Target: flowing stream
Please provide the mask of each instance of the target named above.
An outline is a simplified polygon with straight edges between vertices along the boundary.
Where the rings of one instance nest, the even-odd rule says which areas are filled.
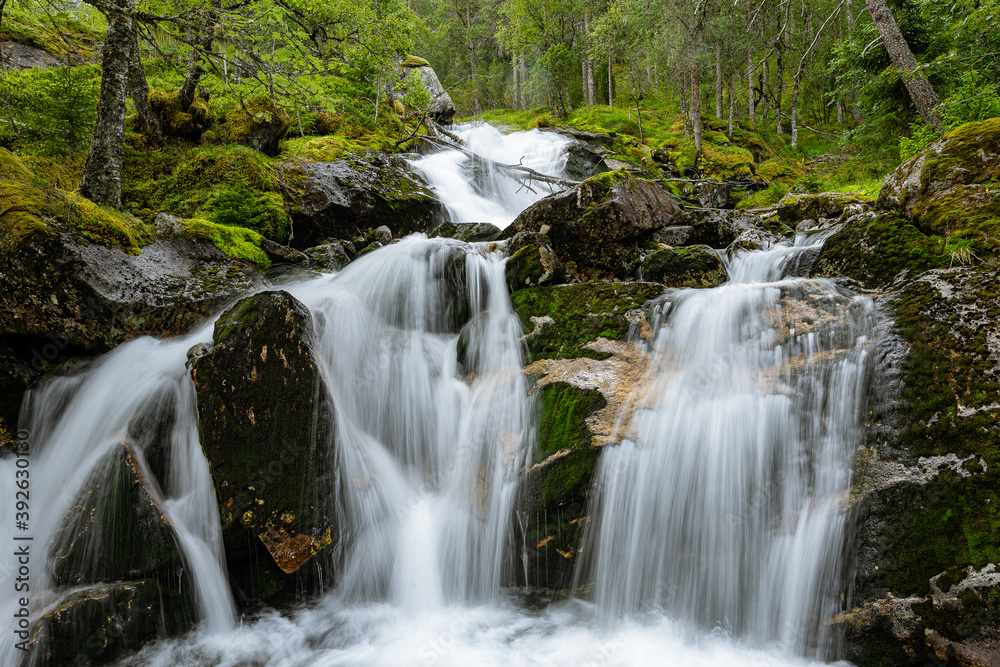
[[[621,419],[620,444],[606,446],[597,471],[578,586],[583,595],[538,609],[526,604],[522,591],[503,588],[521,548],[512,509],[522,471],[534,460],[534,409],[522,368],[521,326],[506,293],[502,253],[480,245],[414,236],[362,257],[341,272],[282,287],[309,307],[317,324],[313,347],[337,417],[330,445],[339,487],[341,540],[328,558],[337,571],[335,588],[297,609],[238,618],[226,582],[218,516],[206,460],[198,443],[196,395],[185,364],[188,349],[212,338],[210,325],[182,339],[132,341],[66,377],[51,379],[29,395],[21,419],[34,444],[32,476],[38,516],[33,553],[59,547],[59,528],[68,509],[133,431],[134,419],[170,408],[169,463],[158,499],[174,529],[190,575],[201,623],[185,637],[153,643],[122,665],[412,666],[417,665],[615,665],[764,666],[805,665],[831,658],[835,640],[824,624],[841,605],[843,535],[851,456],[858,442],[872,303],[840,294],[830,282],[781,277],[795,257],[822,244],[822,235],[733,258],[728,269],[735,280],[712,290],[670,290],[659,300],[653,338],[645,343],[650,370]],[[424,157],[417,165],[443,193],[469,187],[487,206],[465,193],[442,198],[457,219],[508,224],[523,204],[489,178],[469,185],[454,154]],[[484,125],[460,129],[472,149],[492,141],[497,159],[515,164],[539,136],[504,138]],[[66,593],[38,566],[36,616]],[[12,507],[0,508],[0,539],[11,545]],[[15,666],[19,658],[7,640],[0,648],[0,664]],[[551,145],[535,169],[557,164],[562,147]],[[13,480],[14,461],[1,460],[0,475]],[[0,585],[11,591],[15,572],[7,569]],[[146,466],[142,443],[132,446],[141,467]],[[3,602],[3,618],[11,618],[13,603]]]

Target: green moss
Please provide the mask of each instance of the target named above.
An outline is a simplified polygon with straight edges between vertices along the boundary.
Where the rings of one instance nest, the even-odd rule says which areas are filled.
[[[95,11],[87,9],[73,12],[48,11],[15,4],[5,7],[0,38],[23,43],[39,48],[56,57],[76,57],[77,53],[85,59],[90,59],[97,55],[97,46],[103,40],[107,25],[102,15]]]
[[[265,270],[270,268],[271,262],[260,246],[263,238],[259,233],[245,228],[216,224],[210,221],[201,219],[186,219],[181,222],[185,234],[192,238],[209,241],[230,258],[249,262]]]
[[[894,215],[884,215],[871,219],[862,219],[844,227],[826,241],[812,272],[812,276],[846,276],[857,280],[870,288],[889,284],[901,271],[908,270],[914,273],[950,265],[951,261],[944,238],[926,235],[905,219]]]
[[[540,398],[542,409],[539,427],[539,450],[543,459],[561,450],[589,446],[591,442],[591,433],[585,421],[587,416],[607,405],[606,400],[599,391],[592,389],[584,389],[562,382],[547,384],[540,392]]]
[[[183,108],[180,98],[179,91],[163,91],[151,90],[147,98],[148,104],[152,110],[160,119],[162,132],[167,136],[194,141],[198,140],[212,118],[212,113],[206,101],[197,96],[188,108]]]
[[[272,98],[259,98],[248,102],[243,106],[236,106],[226,114],[226,130],[229,141],[233,143],[241,143],[247,140],[254,131],[265,124],[279,124],[290,125],[291,121],[288,112],[284,109],[277,107]]]
[[[264,190],[274,190],[278,187],[274,161],[256,151],[241,145],[228,145],[226,146],[199,147],[188,152],[176,167],[172,185],[177,188],[186,190],[221,184]]]
[[[592,445],[587,447],[575,450],[555,463],[552,470],[547,473],[542,489],[542,499],[544,503],[553,503],[572,496],[585,494],[592,478],[600,456],[600,449]]]
[[[583,347],[600,337],[623,341],[629,333],[631,325],[627,312],[637,309],[662,292],[662,286],[649,283],[588,282],[569,286],[538,287],[519,290],[511,295],[512,304],[519,315],[528,334],[535,329],[530,317],[551,317],[555,323],[541,327],[541,331],[526,340],[529,351],[535,359],[588,357],[600,359],[609,356]]]
[[[939,156],[929,152],[921,170],[921,187],[924,191],[934,181],[951,181],[961,184],[970,184],[1000,181],[1000,161],[996,157],[1000,152],[1000,118],[993,118],[984,121],[967,123],[946,134],[942,139],[947,144]]]
[[[711,288],[726,282],[727,276],[724,264],[717,253],[707,246],[691,246],[679,248],[666,248],[654,251],[645,258],[642,265],[642,275],[645,280],[661,283],[670,287]]]
[[[412,55],[407,55],[401,63],[403,67],[412,68],[430,66],[430,63],[426,59]]]
[[[19,157],[4,148],[0,148],[0,174],[2,174],[4,179],[27,182],[33,180],[33,175]]]
[[[130,254],[135,255],[139,254],[141,247],[153,241],[153,233],[149,226],[133,216],[108,207],[100,206],[74,193],[66,193],[65,198],[66,205],[65,218],[87,238],[107,247],[117,247]]]

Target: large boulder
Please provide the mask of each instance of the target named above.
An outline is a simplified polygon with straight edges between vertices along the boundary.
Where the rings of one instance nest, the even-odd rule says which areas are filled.
[[[505,231],[509,238],[520,232],[539,232],[543,226],[549,227],[548,235],[559,258],[572,274],[585,279],[630,277],[642,252],[656,229],[684,221],[684,214],[679,204],[659,185],[636,178],[623,170],[599,175],[565,191],[548,196],[521,213]]]
[[[241,293],[260,285],[263,279],[255,268],[227,257],[210,242],[185,236],[153,240],[152,230],[135,218],[99,207],[80,197],[38,183],[12,155],[0,149],[0,165],[5,169],[0,181],[0,336],[30,337],[41,348],[49,343],[49,336],[76,348],[102,352],[136,336],[148,334],[166,336],[188,333]]]
[[[512,292],[523,288],[559,284],[565,281],[566,275],[564,268],[550,245],[547,237],[541,233],[521,232],[513,237],[508,244],[509,257],[506,263],[505,272],[508,286]]]
[[[450,124],[456,112],[456,108],[450,95],[443,87],[429,62],[422,58],[414,56],[407,56],[402,62],[402,67],[404,87],[413,79],[422,82],[430,98],[430,102],[427,108],[427,115],[432,119],[441,124]]]
[[[499,239],[504,232],[491,223],[456,223],[447,221],[438,225],[428,234],[428,238],[449,238],[469,242],[490,242]]]
[[[216,322],[213,349],[193,361],[192,375],[197,389],[202,442],[210,467],[219,503],[230,571],[246,596],[269,598],[287,591],[295,582],[288,577],[314,561],[314,556],[334,542],[337,536],[333,508],[334,480],[328,446],[333,426],[332,408],[310,345],[314,324],[308,309],[284,291],[265,292],[240,300]]]
[[[996,315],[1000,310],[1000,272],[994,267],[931,270],[898,286],[898,291],[882,300],[889,318],[873,352],[876,365],[870,387],[865,448],[856,457],[855,482],[850,501],[858,523],[852,551],[856,562],[853,600],[840,621],[848,626],[849,657],[859,665],[918,665],[955,659],[962,665],[996,665],[995,618],[1000,582],[993,565],[1000,562],[1000,535],[995,516],[1000,485],[1000,387],[995,366],[1000,354],[1000,335]]]
[[[306,162],[287,166],[285,172],[286,183],[294,194],[290,199],[294,236],[289,244],[298,249],[306,249],[331,239],[350,239],[364,234],[367,230],[383,225],[387,225],[395,236],[430,231],[440,208],[439,202],[422,178],[414,172],[402,157],[371,151],[327,162]]]

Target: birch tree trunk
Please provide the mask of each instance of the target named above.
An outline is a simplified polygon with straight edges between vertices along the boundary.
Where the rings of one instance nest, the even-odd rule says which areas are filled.
[[[866,5],[894,65],[900,72],[901,79],[923,120],[938,131],[943,131],[942,121],[936,109],[940,101],[933,87],[926,77],[918,71],[918,63],[901,32],[885,0],[866,0]]]
[[[721,59],[721,45],[717,44],[715,48],[716,73],[715,92],[715,116],[721,120],[723,117],[723,83]]]
[[[693,139],[695,144],[696,152],[700,153],[702,146],[703,129],[702,124],[701,113],[700,76],[698,58],[698,48],[696,47],[694,53],[694,57],[691,70],[691,114],[693,133]]]
[[[756,106],[754,91],[754,72],[752,51],[748,50],[747,59],[747,82],[748,114],[750,123],[755,124],[756,122],[755,118]]]
[[[117,208],[121,207],[121,186],[123,159],[124,125],[132,45],[130,37],[135,29],[129,13],[135,9],[135,0],[124,0],[125,12],[116,12],[108,17],[109,24],[102,51],[102,76],[94,130],[80,186],[80,193],[94,202]]]

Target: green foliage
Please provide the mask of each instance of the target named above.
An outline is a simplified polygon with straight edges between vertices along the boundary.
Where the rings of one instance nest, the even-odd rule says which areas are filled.
[[[259,192],[240,186],[223,188],[210,204],[213,222],[222,225],[245,227],[255,231],[267,238],[281,242],[287,239],[289,227],[289,218],[284,209],[284,200],[280,194],[271,192]]]
[[[181,222],[184,233],[193,238],[211,242],[220,250],[228,256],[234,259],[250,262],[265,270],[271,266],[270,260],[260,247],[263,237],[255,231],[241,227],[237,227],[217,224],[203,219],[186,219]]]
[[[5,6],[0,34],[6,40],[20,42],[41,49],[54,56],[68,59],[72,62],[95,57],[107,25],[102,15],[86,4],[65,3],[34,0],[14,0]]]
[[[39,69],[7,72],[0,80],[0,97],[6,106],[6,113],[0,117],[0,139],[9,145],[18,140],[28,140],[36,143],[36,148],[49,152],[68,153],[84,148],[89,142],[93,127],[100,80],[100,68],[94,65],[80,65],[59,67],[46,70]]]

